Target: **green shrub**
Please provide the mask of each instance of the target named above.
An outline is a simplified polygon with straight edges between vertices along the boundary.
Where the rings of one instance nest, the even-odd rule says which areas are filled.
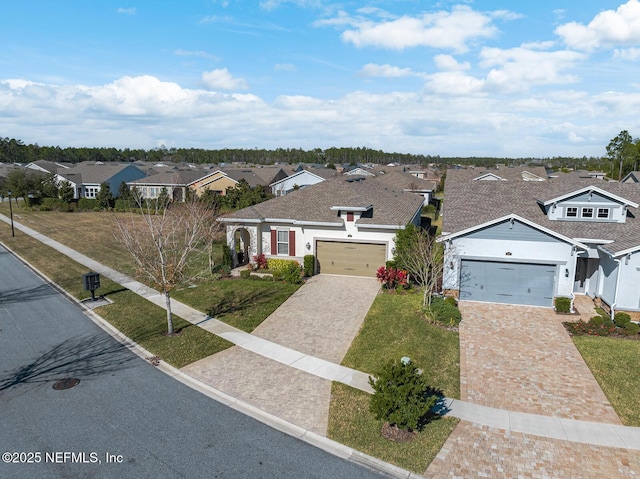
[[[224,244],[222,250],[223,250],[222,259],[222,265],[224,266],[228,266],[231,270],[233,263],[232,253],[230,247],[226,244]]]
[[[571,299],[566,297],[556,297],[554,301],[555,309],[557,312],[562,313],[569,313],[571,309]]]
[[[98,201],[96,199],[84,198],[80,198],[78,201],[78,209],[82,211],[89,211],[100,210],[100,206]]]
[[[458,325],[461,321],[461,313],[457,306],[454,298],[449,298],[445,299],[438,296],[433,296],[431,299],[431,306],[425,311],[425,315],[429,316],[435,321],[451,326]]]
[[[615,325],[621,328],[625,328],[627,324],[629,324],[631,320],[631,318],[629,314],[622,312],[617,312],[619,313],[615,313],[613,321]]]
[[[114,205],[114,209],[117,211],[127,211],[132,208],[132,203],[130,200],[126,199],[116,199]]]
[[[227,276],[229,275],[231,271],[231,267],[227,265],[223,264],[217,264],[219,265],[214,265],[212,268],[212,274],[218,274],[222,276]]]
[[[599,316],[594,316],[589,320],[589,324],[596,326],[605,324],[606,320],[607,319],[603,317],[598,315]]]
[[[240,276],[242,279],[246,279],[250,278],[251,274],[251,271],[249,270],[241,270],[240,272]]]
[[[628,335],[637,335],[640,331],[640,327],[637,323],[629,322],[624,326],[625,334]]]
[[[396,269],[397,265],[396,261],[394,260],[389,260],[385,262],[385,266],[387,269],[392,268]]]
[[[310,277],[314,275],[315,269],[315,256],[313,255],[305,255],[304,258],[304,274],[306,277]]]
[[[458,306],[457,301],[454,297],[448,297],[444,299],[445,303],[446,303],[454,307],[456,307]]]
[[[302,282],[302,268],[297,262],[293,261],[287,266],[287,269],[283,273],[283,277],[284,281],[290,284],[298,284]]]
[[[416,430],[424,425],[431,409],[438,400],[438,395],[427,383],[426,379],[419,369],[410,360],[405,363],[400,360],[387,363],[378,373],[375,379],[369,376],[369,382],[375,393],[371,396],[369,408],[376,418],[383,420],[401,429]]]

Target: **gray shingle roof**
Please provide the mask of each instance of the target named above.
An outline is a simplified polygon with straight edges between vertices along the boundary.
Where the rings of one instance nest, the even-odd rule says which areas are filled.
[[[609,182],[602,180],[581,178],[575,175],[552,179],[542,182],[519,182],[515,184],[509,181],[469,181],[465,178],[448,172],[445,184],[445,196],[443,218],[443,231],[447,233],[455,233],[484,224],[511,214],[515,214],[552,231],[574,239],[598,239],[614,241],[602,247],[615,254],[640,245],[640,213],[634,208],[629,208],[630,212],[624,224],[595,222],[550,221],[538,201],[544,199],[552,199],[589,186],[595,187],[631,201],[640,204],[640,189],[637,185]]]
[[[395,226],[408,224],[422,205],[423,200],[420,196],[380,184],[371,179],[363,179],[356,181],[352,178],[337,177],[327,180],[247,208],[223,216],[228,221],[236,220],[240,222],[255,220],[273,219],[341,224],[342,220],[338,216],[338,212],[330,208],[337,206],[356,208],[372,206],[371,212],[358,220],[357,225],[380,225]]]

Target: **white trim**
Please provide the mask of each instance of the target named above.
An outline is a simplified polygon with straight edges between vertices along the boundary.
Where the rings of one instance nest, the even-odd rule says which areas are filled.
[[[304,169],[284,178],[280,180],[274,182],[268,185],[269,187],[273,188],[274,186],[303,174],[303,173],[307,173],[322,181],[326,180],[320,176],[315,174],[308,170]]]
[[[518,221],[540,231],[585,250],[589,249],[587,246],[578,241],[560,234],[554,231],[539,225],[514,214],[510,214],[494,220],[477,225],[447,236],[442,235],[435,240],[439,242],[445,241],[466,235],[477,230],[506,221],[513,220]]]
[[[558,202],[571,197],[587,192],[596,192],[604,196],[619,202],[623,204],[637,208],[640,206],[636,203],[630,201],[624,198],[618,196],[614,194],[594,186],[588,186],[582,188],[552,199],[542,202],[539,200],[538,202],[544,204],[542,205],[547,206],[555,202]]]
[[[374,206],[372,205],[368,205],[370,206],[363,207],[341,206],[334,206],[330,207],[330,210],[334,211],[338,211],[359,212],[365,212],[372,208]]]

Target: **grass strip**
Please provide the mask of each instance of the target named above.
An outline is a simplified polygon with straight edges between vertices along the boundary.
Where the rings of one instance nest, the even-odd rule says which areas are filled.
[[[640,426],[640,376],[634,371],[640,358],[640,341],[604,337],[582,336],[573,336],[573,341],[605,394],[625,426]]]
[[[436,419],[428,424],[412,441],[405,443],[398,443],[385,439],[380,433],[383,421],[375,419],[369,411],[369,394],[334,381],[332,385],[332,398],[329,415],[328,436],[334,440],[372,456],[419,474],[424,474],[427,468],[458,423],[459,419],[447,417]]]

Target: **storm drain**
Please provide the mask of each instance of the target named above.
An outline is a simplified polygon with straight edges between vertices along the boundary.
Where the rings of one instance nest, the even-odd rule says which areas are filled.
[[[72,388],[79,384],[80,380],[76,378],[65,378],[54,383],[53,388],[53,389],[58,390],[64,390]]]

